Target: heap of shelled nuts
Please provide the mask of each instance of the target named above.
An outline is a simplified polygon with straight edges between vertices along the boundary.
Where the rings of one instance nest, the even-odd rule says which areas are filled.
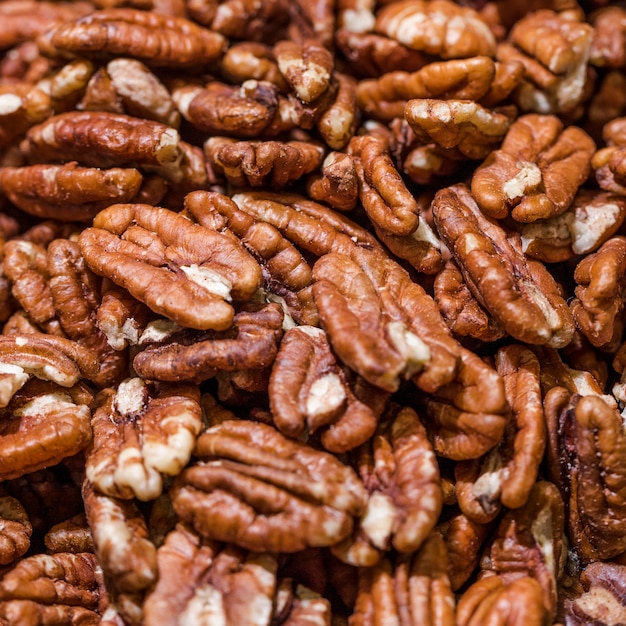
[[[626,363],[626,7],[599,1],[303,0],[8,0],[0,3],[0,322],[0,625],[137,626],[480,626],[626,623]]]

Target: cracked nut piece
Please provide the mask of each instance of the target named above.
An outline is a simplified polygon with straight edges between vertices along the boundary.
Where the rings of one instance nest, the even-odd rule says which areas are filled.
[[[626,446],[626,442],[621,415],[616,407],[608,405],[600,395],[579,395],[561,387],[555,387],[545,395],[544,404],[549,436],[547,452],[548,467],[551,477],[565,498],[568,515],[568,536],[581,560],[586,563],[597,560],[607,560],[626,551],[626,536],[624,532],[626,500],[624,496],[625,471],[623,467],[621,450]]]
[[[492,152],[473,174],[471,188],[479,206],[488,216],[500,219],[511,215],[514,220],[525,223],[555,217],[565,212],[572,203],[580,185],[589,177],[591,158],[595,150],[595,143],[586,132],[575,126],[564,127],[563,122],[555,116],[549,115],[528,114],[519,118],[512,124],[503,141],[501,148]]]
[[[436,0],[428,2],[423,0],[403,0],[386,5],[377,13],[374,27],[374,31],[391,37],[410,48],[446,59],[471,57],[481,55],[494,57],[496,44],[494,36],[486,23],[475,10],[460,6],[447,0]]]
[[[176,626],[183,623],[201,623],[222,624],[226,626],[254,626],[269,625],[272,620],[277,584],[276,577],[278,566],[276,557],[266,553],[248,553],[233,546],[221,546],[198,535],[185,525],[180,523],[167,535],[164,543],[157,552],[158,580],[154,588],[148,593],[144,606],[144,625],[149,626]]]
[[[24,555],[30,547],[31,543],[30,539],[33,531],[27,512],[17,499],[11,496],[0,496],[0,565],[4,566],[13,562],[18,558]]]
[[[506,108],[491,110],[472,100],[410,99],[404,109],[404,117],[417,135],[425,143],[433,142],[444,149],[455,149],[468,159],[477,160],[485,158],[500,145],[508,131],[512,121],[513,111]]]
[[[199,333],[183,329],[180,334],[173,334],[163,342],[146,348],[137,354],[133,361],[133,368],[139,375],[149,379],[174,382],[200,382],[213,377],[220,373],[247,370],[262,370],[272,364],[276,356],[282,332],[284,316],[281,306],[275,303],[269,303],[263,306],[249,306],[235,314],[232,325],[227,331]]]
[[[238,240],[201,226],[169,210],[148,205],[114,205],[99,213],[93,221],[93,227],[83,231],[79,238],[82,253],[89,267],[96,273],[127,289],[134,297],[148,305],[152,310],[184,326],[200,329],[225,330],[232,325],[234,311],[229,300],[247,300],[255,293],[261,282],[261,269]]]
[[[227,421],[203,432],[198,439],[195,454],[204,461],[187,468],[176,478],[170,494],[174,508],[181,519],[191,524],[197,532],[207,538],[234,543],[251,550],[275,552],[295,552],[310,546],[328,546],[337,543],[349,535],[353,527],[353,519],[364,512],[367,501],[367,492],[353,470],[331,455],[286,438],[270,426],[246,421]]]
[[[521,251],[519,242],[508,237],[505,231],[495,222],[483,215],[467,188],[463,185],[455,185],[438,192],[433,200],[432,209],[439,234],[450,250],[475,298],[484,306],[513,338],[532,344],[544,344],[557,348],[563,347],[569,343],[574,333],[574,323],[570,312],[557,284],[552,276],[541,263],[526,258]]]
[[[222,35],[181,17],[171,16],[160,13],[127,8],[114,8],[94,12],[76,20],[62,23],[52,28],[39,38],[39,45],[46,53],[63,57],[79,56],[100,59],[116,56],[137,58],[151,67],[180,68],[202,67],[221,58],[226,46],[226,40]]]
[[[359,446],[372,436],[388,394],[371,387],[363,381],[350,385],[347,376],[336,361],[325,333],[319,328],[301,325],[288,330],[283,338],[271,372],[268,391],[273,423],[283,434],[296,439],[306,432],[313,433],[323,428],[321,441],[325,448],[336,453],[341,453]],[[376,396],[382,397],[383,401],[377,401]]]
[[[202,424],[202,418],[198,391],[190,386],[174,385],[163,385],[155,382],[147,383],[139,377],[124,380],[116,389],[104,390],[96,400],[97,406],[92,418],[93,440],[86,457],[85,470],[88,480],[103,494],[125,499],[135,497],[143,501],[152,500],[159,496],[163,488],[163,476],[176,476],[189,461]]]
[[[558,216],[526,223],[515,223],[514,228],[521,234],[522,251],[532,258],[548,263],[555,263],[568,260],[578,255],[584,255],[594,251],[617,232],[626,217],[626,199],[620,194],[608,192],[599,192],[582,188],[576,195],[569,209]]]
[[[8,167],[0,169],[0,189],[20,209],[39,218],[69,221],[86,221],[91,219],[101,210],[115,203],[129,201],[137,195],[141,185],[142,177],[138,170],[117,168],[103,169],[79,167],[77,163],[69,163],[62,165],[36,165],[16,168]]]
[[[62,387],[50,382],[33,379],[16,392],[6,407],[1,409],[2,417],[0,424],[0,479],[7,480],[57,464],[63,459],[78,453],[90,443],[92,435],[90,423],[91,415],[90,406],[92,399],[91,394],[84,386]]]
[[[369,494],[367,509],[360,519],[356,530],[358,541],[366,540],[376,551],[381,552],[392,549],[400,553],[411,553],[417,551],[427,539],[436,523],[442,508],[442,494],[438,467],[432,446],[416,412],[405,406],[393,416],[380,424],[372,440],[357,450],[355,464]],[[350,539],[332,547],[333,554],[347,562],[354,562],[351,553],[354,548]]]
[[[624,325],[622,312],[624,308],[626,293],[626,283],[624,276],[626,269],[626,237],[618,236],[608,240],[595,252],[587,256],[575,267],[574,278],[577,284],[574,291],[576,297],[571,300],[570,307],[577,326],[592,345],[602,350],[613,352],[621,345]]]
[[[626,603],[624,595],[624,582],[626,578],[626,566],[613,563],[595,562],[588,565],[581,574],[580,579],[583,586],[582,593],[576,597],[565,601],[565,621],[568,626],[584,626],[590,624],[618,624],[626,621]]]
[[[358,593],[353,614],[350,618],[350,624],[356,626],[375,626],[379,624],[400,624],[408,626],[420,626],[426,624],[437,626],[451,626],[455,625],[455,600],[450,585],[447,569],[448,565],[446,547],[439,533],[431,533],[420,550],[412,555],[395,555],[391,553],[375,566],[368,568],[360,568]]]

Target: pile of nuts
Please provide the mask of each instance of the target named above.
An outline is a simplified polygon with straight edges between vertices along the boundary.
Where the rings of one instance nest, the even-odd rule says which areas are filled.
[[[626,223],[626,5],[596,0],[233,0],[5,0],[0,6],[0,624],[14,626],[419,626],[610,625],[626,621]]]

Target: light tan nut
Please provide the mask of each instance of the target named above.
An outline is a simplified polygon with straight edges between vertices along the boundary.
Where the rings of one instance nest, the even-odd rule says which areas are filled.
[[[92,418],[93,440],[87,454],[85,469],[87,478],[99,492],[114,497],[126,499],[136,497],[143,501],[152,500],[159,496],[163,488],[164,476],[176,476],[188,462],[202,426],[201,412],[197,390],[189,386],[148,383],[137,377],[124,380],[115,390],[107,389],[97,399],[98,406]]]
[[[360,112],[357,105],[356,96],[356,80],[348,74],[333,72],[334,81],[329,90],[334,93],[329,102],[320,108],[320,112],[316,124],[316,128],[328,146],[334,150],[340,150],[344,148],[354,134],[360,119]]]
[[[331,455],[286,438],[269,426],[247,421],[228,421],[203,432],[198,440],[195,454],[206,462],[188,467],[175,481],[171,494],[173,506],[182,520],[188,521],[203,536],[233,543],[259,551],[295,552],[309,546],[327,546],[337,543],[352,531],[353,519],[364,511],[367,499],[365,488],[352,469]]]
[[[94,12],[77,20],[64,23],[52,28],[40,38],[39,45],[51,55],[88,57],[98,59],[125,56],[138,59],[152,67],[182,68],[203,66],[219,59],[224,52],[226,41],[220,34],[204,28],[184,18],[126,8],[116,8]]]
[[[281,72],[297,96],[303,101],[309,103],[317,99],[328,88],[334,67],[333,55],[322,45],[313,39],[304,41],[300,44],[292,41],[281,41],[274,46],[273,51],[276,61]]]
[[[419,137],[426,143],[433,142],[445,149],[455,148],[468,159],[483,159],[499,146],[511,125],[513,111],[506,108],[490,110],[473,101],[466,100],[412,99],[407,102],[404,111],[404,117]]]
[[[513,338],[533,344],[546,344],[553,347],[562,347],[568,344],[574,332],[573,320],[557,284],[542,264],[526,258],[521,251],[519,242],[507,237],[506,233],[500,226],[483,215],[466,187],[462,185],[456,185],[440,191],[436,194],[432,207],[439,234],[452,253],[473,295],[494,317]]]
[[[246,41],[238,43],[233,43],[226,52],[221,63],[221,71],[232,84],[239,84],[251,79],[270,82],[276,85],[280,92],[285,94],[289,91],[289,87],[284,77],[278,68],[271,46],[257,42]]]
[[[376,14],[375,31],[396,39],[407,47],[446,59],[471,57],[479,55],[494,56],[495,50],[495,39],[489,28],[475,10],[459,6],[447,0],[438,0],[427,2],[420,0],[401,0],[383,8]]]
[[[495,151],[481,164],[472,177],[471,189],[481,209],[490,217],[503,218],[510,214],[516,221],[527,223],[540,219],[547,219],[564,213],[571,205],[579,187],[589,177],[591,157],[595,150],[595,142],[581,129],[572,125],[566,128],[557,117],[549,115],[526,114],[513,123],[504,140],[500,149]]]
[[[260,267],[237,240],[196,224],[172,211],[147,205],[113,205],[94,218],[93,227],[82,232],[79,238],[82,254],[91,269],[125,288],[136,298],[145,303],[153,310],[184,326],[201,329],[225,330],[232,325],[234,312],[229,300],[246,300],[257,290],[261,280]]]
[[[7,149],[11,143],[31,127],[44,121],[53,114],[51,98],[46,92],[35,86],[28,84],[19,84],[15,85],[3,85],[0,89],[0,147]]]

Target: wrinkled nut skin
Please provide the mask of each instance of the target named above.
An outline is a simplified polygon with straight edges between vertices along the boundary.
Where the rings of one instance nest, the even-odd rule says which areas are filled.
[[[492,152],[473,174],[471,186],[472,193],[480,207],[488,216],[499,219],[511,216],[514,220],[525,223],[557,216],[565,212],[571,204],[579,187],[589,177],[591,156],[595,151],[595,143],[586,132],[575,126],[565,127],[556,116],[527,114],[513,122],[500,148]]]
[[[446,59],[471,57],[481,55],[493,57],[495,52],[495,39],[488,26],[473,9],[461,7],[447,0],[423,1],[404,0],[386,5],[377,13],[374,30],[395,39],[410,48]]]
[[[261,280],[260,267],[237,240],[198,225],[169,210],[148,205],[114,205],[99,213],[93,221],[93,227],[83,231],[79,238],[82,253],[93,272],[112,280],[156,312],[162,314],[183,326],[200,329],[224,330],[231,326],[235,312],[227,300],[249,298],[257,289]]]
[[[2,526],[0,533],[0,565],[7,565],[26,553],[31,544],[30,540],[33,530],[26,511],[17,499],[10,496],[0,496],[0,518]]]
[[[609,405],[598,395],[580,396],[561,387],[555,387],[546,394],[544,403],[549,435],[547,462],[552,479],[564,495],[568,514],[568,535],[581,560],[586,563],[596,560],[605,560],[617,556],[626,550],[624,534],[624,472],[621,451],[626,445],[621,418],[617,409]]]
[[[279,304],[270,303],[261,307],[250,307],[235,314],[232,327],[226,331],[201,334],[183,332],[179,339],[176,335],[161,345],[149,346],[135,356],[133,366],[136,372],[145,378],[173,382],[200,382],[213,377],[219,372],[235,372],[243,370],[261,370],[271,365],[275,358],[282,333],[284,314]]]
[[[92,400],[92,394],[80,385],[68,388],[50,382],[33,379],[24,385],[13,397],[6,408],[1,409],[3,416],[0,426],[2,435],[0,439],[0,480],[9,480],[57,464],[63,459],[77,454],[89,444],[92,438],[90,405]]]
[[[18,207],[29,214],[45,219],[72,221],[85,221],[94,217],[98,212],[111,204],[128,202],[137,195],[143,178],[137,170],[116,168],[105,170],[78,167],[75,162],[63,165],[36,165],[19,168],[1,168],[0,173],[0,185],[4,194]]]
[[[310,197],[316,200],[325,202],[335,209],[341,211],[351,211],[356,205],[359,193],[358,178],[354,158],[342,152],[330,152],[323,162],[320,175],[310,177],[307,187]]]
[[[87,523],[85,514],[82,512],[70,518],[51,527],[44,537],[45,546],[49,553],[66,552],[78,553],[85,552],[94,552],[94,548],[93,539]]]
[[[417,626],[423,624],[431,624],[439,626],[452,626],[456,623],[455,616],[455,602],[447,572],[447,555],[445,543],[437,533],[431,533],[420,550],[413,555],[397,556],[393,560],[393,553],[372,568],[359,568],[359,580],[358,593],[353,613],[349,619],[350,626],[375,626],[379,624],[387,624],[400,623],[407,626]]]
[[[379,419],[373,402],[371,407],[361,401],[351,389],[346,376],[333,355],[325,333],[321,329],[309,326],[297,326],[287,331],[281,342],[279,350],[273,365],[268,387],[270,406],[274,425],[286,436],[297,438],[305,432],[313,433],[322,427],[331,432],[322,436],[322,444],[331,452],[345,452],[366,442],[373,434]]]
[[[353,470],[332,456],[286,438],[271,427],[260,423],[237,421],[228,421],[203,432],[197,440],[195,455],[208,461],[186,468],[175,480],[170,494],[174,508],[181,519],[188,522],[204,537],[231,542],[254,551],[295,552],[309,546],[330,546],[345,538],[353,529],[353,517],[363,513],[367,502],[367,492]]]
[[[512,337],[531,344],[546,344],[553,347],[563,347],[570,341],[574,332],[574,324],[569,310],[554,279],[541,264],[525,258],[515,241],[507,238],[505,231],[497,224],[483,215],[466,187],[462,185],[455,185],[437,193],[432,205],[434,218],[441,237],[452,253],[473,295],[495,318]]]
[[[163,476],[176,476],[188,462],[202,424],[198,391],[191,386],[175,385],[146,384],[140,378],[131,378],[120,383],[115,392],[111,389],[102,392],[96,400],[98,405],[92,417],[93,441],[86,453],[85,470],[88,480],[103,494],[124,499],[138,498],[143,501],[152,500],[159,496],[163,488]]]
[[[78,55],[98,59],[122,56],[134,57],[153,67],[180,68],[203,66],[219,59],[222,55],[226,46],[226,39],[218,33],[204,28],[184,18],[124,8],[115,8],[96,12],[74,21],[69,21],[52,28],[40,38],[39,43],[42,49],[54,55],[71,56]]]
[[[575,267],[574,278],[576,282],[575,297],[569,304],[577,326],[591,344],[602,350],[614,352],[621,343],[624,325],[622,318],[626,285],[623,278],[626,267],[626,238],[618,236],[608,240],[594,253],[589,255]]]
[[[457,626],[477,626],[485,624],[491,624],[499,626],[522,626],[532,624],[543,626],[551,622],[549,614],[542,603],[542,590],[540,585],[535,579],[528,577],[520,577],[507,584],[499,576],[491,576],[472,584],[462,595],[457,605]]]

